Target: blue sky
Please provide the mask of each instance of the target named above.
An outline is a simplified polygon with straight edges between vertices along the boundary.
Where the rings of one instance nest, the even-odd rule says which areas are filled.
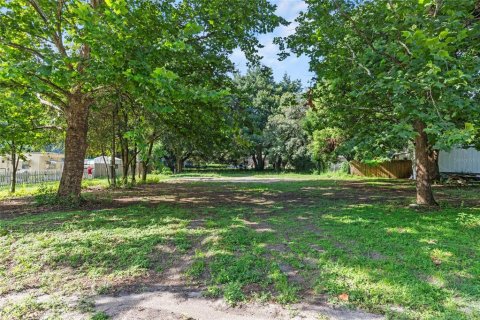
[[[282,26],[275,29],[273,33],[262,35],[258,37],[264,47],[259,50],[260,55],[264,57],[262,61],[263,64],[272,68],[276,80],[280,80],[286,72],[292,79],[300,79],[304,87],[308,85],[310,80],[314,75],[309,71],[308,58],[303,56],[299,57],[292,55],[284,61],[278,61],[278,55],[279,49],[273,42],[273,38],[287,36],[294,33],[296,25],[294,21],[300,12],[306,10],[307,6],[303,0],[271,0],[271,2],[277,5],[276,14],[285,18],[287,21],[292,22],[289,26]],[[233,52],[231,58],[241,72],[245,74],[246,68],[246,59],[243,53],[238,49]]]

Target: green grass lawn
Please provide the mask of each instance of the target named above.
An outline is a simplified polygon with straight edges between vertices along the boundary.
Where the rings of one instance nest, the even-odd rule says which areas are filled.
[[[29,215],[0,221],[0,295],[5,296],[24,292],[26,297],[2,306],[0,318],[12,319],[35,318],[46,313],[53,317],[75,310],[93,314],[91,300],[94,295],[140,290],[152,283],[161,283],[173,266],[181,266],[185,286],[200,286],[207,297],[222,297],[231,304],[252,300],[273,301],[285,304],[315,299],[386,315],[394,319],[480,319],[480,207],[471,201],[477,200],[479,188],[441,188],[435,190],[441,197],[441,208],[431,212],[418,212],[407,207],[414,197],[411,182],[375,179],[354,179],[302,176],[300,181],[261,183],[196,182],[164,184],[144,198],[144,203],[115,208]],[[170,188],[179,188],[178,200],[149,205],[148,197],[152,194],[168,197]],[[121,195],[126,198],[134,196],[140,191],[132,190]],[[48,295],[53,298],[45,302],[38,295]],[[74,304],[68,302],[70,296],[78,297]]]

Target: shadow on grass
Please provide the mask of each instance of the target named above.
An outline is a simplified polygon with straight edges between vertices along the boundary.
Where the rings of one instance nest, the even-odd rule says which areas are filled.
[[[2,238],[2,264],[8,266],[2,271],[5,276],[22,284],[25,288],[39,286],[31,277],[41,269],[42,277],[54,276],[56,269],[71,268],[73,277],[84,277],[97,281],[111,283],[111,292],[129,291],[132,285],[161,285],[169,281],[165,277],[171,270],[200,285],[208,296],[221,296],[233,303],[254,296],[286,303],[317,297],[342,304],[347,303],[370,311],[408,318],[470,318],[478,316],[479,309],[464,309],[470,301],[480,301],[480,242],[477,225],[466,226],[458,219],[460,211],[475,218],[480,216],[479,208],[444,208],[428,214],[415,212],[398,205],[397,192],[390,193],[381,186],[363,188],[330,181],[280,182],[272,185],[256,184],[236,186],[232,184],[196,184],[177,187],[172,206],[164,203],[154,207],[133,206],[108,210],[71,212],[29,216],[0,221],[0,226],[11,233]],[[348,294],[348,302],[336,297],[344,293]],[[188,281],[173,286],[188,288]],[[181,206],[186,198],[189,206]]]

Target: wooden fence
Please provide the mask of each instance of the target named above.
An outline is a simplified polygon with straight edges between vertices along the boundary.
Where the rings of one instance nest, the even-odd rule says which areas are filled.
[[[394,160],[374,165],[362,163],[357,161],[350,161],[350,169],[352,174],[361,176],[372,177],[394,178],[398,179],[403,178],[408,178],[412,176],[412,160]]]

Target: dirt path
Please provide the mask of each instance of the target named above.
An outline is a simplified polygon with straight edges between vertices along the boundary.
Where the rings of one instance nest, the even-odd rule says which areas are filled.
[[[116,297],[110,296],[101,296],[96,299],[96,309],[107,313],[112,319],[123,320],[143,319],[182,320],[266,320],[274,319],[278,320],[295,319],[311,320],[326,319],[364,320],[371,319],[383,319],[384,317],[363,312],[344,309],[336,309],[326,305],[298,304],[286,307],[271,303],[267,304],[250,303],[233,308],[228,306],[223,300],[212,300],[201,297],[201,293],[193,291],[186,295],[168,291],[159,291],[146,293],[124,295]]]
[[[76,209],[83,210],[109,209],[138,204],[154,206],[160,204],[173,204],[188,207],[205,207],[222,204],[253,206],[272,204],[276,202],[288,203],[292,205],[306,205],[318,203],[319,199],[334,201],[348,201],[354,203],[384,203],[388,201],[394,201],[408,205],[414,200],[415,192],[413,184],[407,180],[382,180],[378,185],[370,185],[370,181],[348,180],[333,181],[331,185],[326,186],[323,180],[310,180],[287,177],[185,177],[165,181],[154,184],[142,185],[127,189],[108,190],[93,188],[84,191],[89,200]],[[24,197],[0,201],[0,219],[10,219],[24,214],[66,211],[72,211],[71,207],[63,205],[36,205],[34,197]],[[269,185],[280,182],[303,182],[298,190],[259,193],[249,192],[236,188],[236,184],[256,183]],[[438,200],[453,206],[480,206],[480,199],[463,199],[461,194],[451,195],[449,190],[456,187],[442,186],[436,186],[435,195]]]
[[[182,178],[176,179],[173,181],[180,182],[212,182],[241,183],[269,183],[284,182],[288,182],[309,181],[304,179],[285,177],[286,178],[279,177],[281,178],[259,177],[184,177]]]

